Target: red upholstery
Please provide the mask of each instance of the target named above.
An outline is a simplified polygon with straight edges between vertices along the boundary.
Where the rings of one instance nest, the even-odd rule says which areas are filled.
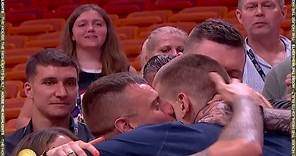
[[[237,0],[195,0],[196,6],[223,6],[232,7],[236,7],[237,5]]]
[[[190,0],[159,0],[152,3],[147,3],[149,4],[145,6],[146,11],[147,10],[161,10],[165,9],[174,10],[180,10],[184,8],[190,7],[194,6],[193,5]]]

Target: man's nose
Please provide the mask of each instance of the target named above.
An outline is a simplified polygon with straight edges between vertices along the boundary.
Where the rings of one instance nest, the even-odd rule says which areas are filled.
[[[262,6],[260,5],[259,4],[256,10],[256,16],[262,16],[263,14]]]
[[[176,49],[172,49],[170,53],[172,55],[177,56],[178,55],[178,51]]]
[[[64,85],[65,84],[60,83],[62,84],[58,84],[55,94],[57,97],[65,97],[67,95],[67,91]]]

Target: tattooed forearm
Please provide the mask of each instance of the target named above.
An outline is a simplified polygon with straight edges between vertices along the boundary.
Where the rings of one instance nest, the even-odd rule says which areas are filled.
[[[290,134],[291,130],[291,112],[292,111],[288,110],[272,109],[264,108],[264,126],[266,130],[275,131],[280,131],[285,133]]]
[[[220,135],[219,139],[226,139],[243,138],[247,138],[261,143],[262,146],[263,142],[263,119],[259,106],[255,104],[256,101],[251,100],[253,99],[247,98],[242,98],[234,104],[232,105],[233,115],[230,123],[226,126],[224,130]]]

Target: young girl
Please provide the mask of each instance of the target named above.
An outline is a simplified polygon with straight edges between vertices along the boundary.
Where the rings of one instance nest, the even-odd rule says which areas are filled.
[[[84,4],[75,9],[69,17],[66,23],[64,32],[63,43],[63,50],[74,59],[77,60],[81,70],[79,77],[79,89],[81,94],[85,90],[90,83],[99,78],[106,75],[119,72],[130,71],[135,71],[133,67],[129,65],[125,54],[121,51],[116,33],[112,25],[110,18],[104,10],[98,6],[93,4]]]

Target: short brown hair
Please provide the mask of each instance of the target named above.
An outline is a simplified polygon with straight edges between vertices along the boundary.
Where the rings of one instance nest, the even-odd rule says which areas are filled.
[[[242,47],[244,46],[244,42],[243,38],[238,30],[235,28],[229,23],[220,19],[210,19],[201,23],[192,29],[191,33],[189,34],[188,41],[185,46],[185,50],[184,53],[186,53],[190,50],[192,53],[191,45],[201,41],[205,39],[208,40],[221,44],[227,45],[233,47]]]
[[[197,99],[201,102],[207,102],[216,94],[215,89],[214,83],[210,79],[208,75],[209,72],[216,72],[222,76],[226,82],[229,82],[229,78],[225,70],[219,63],[212,59],[206,56],[195,54],[184,54],[184,55],[177,57],[162,67],[158,72],[154,80],[154,84],[161,84],[161,86],[167,89],[167,96],[171,98],[175,96],[177,93],[182,92],[186,93]]]
[[[36,72],[37,65],[47,66],[52,65],[50,66],[66,67],[70,66],[75,68],[78,76],[79,70],[79,69],[75,61],[73,60],[68,56],[61,51],[63,50],[52,48],[48,48],[50,49],[45,49],[31,56],[27,63],[26,68],[26,78],[28,82],[30,80],[35,76]]]
[[[124,89],[128,86],[132,84],[148,84],[145,80],[139,76],[133,73],[127,72],[117,73],[108,75],[101,78],[95,81],[89,86],[84,95],[82,101],[82,109],[84,118],[92,133],[96,136],[100,136],[113,129],[115,120],[122,114],[129,111],[125,104]]]

